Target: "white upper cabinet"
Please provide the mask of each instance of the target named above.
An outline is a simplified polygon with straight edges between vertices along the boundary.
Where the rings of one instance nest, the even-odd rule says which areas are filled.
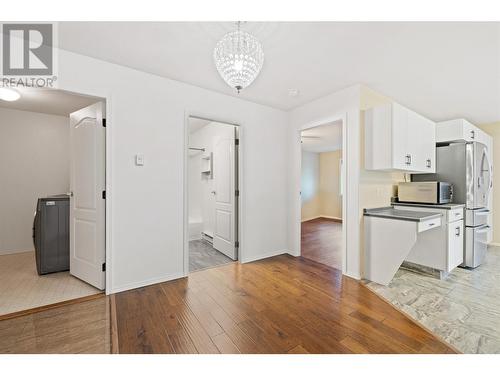
[[[464,119],[456,119],[437,123],[436,132],[436,142],[440,143],[449,142],[473,142],[473,141],[482,143],[488,146],[490,142],[490,136],[480,129]]]
[[[371,170],[396,170],[414,173],[435,173],[436,149],[436,127],[435,123],[416,113],[396,103],[391,103],[386,105],[371,108],[365,112],[365,168]]]

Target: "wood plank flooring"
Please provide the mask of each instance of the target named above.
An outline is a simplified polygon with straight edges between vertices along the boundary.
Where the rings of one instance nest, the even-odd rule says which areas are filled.
[[[332,219],[324,218],[318,218],[306,221],[301,224],[301,256],[340,270],[342,269],[342,223]]]
[[[74,353],[110,353],[110,335],[109,302],[107,297],[103,295],[92,300],[50,309],[24,316],[0,321],[0,353],[27,354],[44,354],[55,353],[59,354]]]
[[[116,305],[116,329],[120,353],[452,353],[453,349],[414,323],[359,282],[342,276],[340,271],[307,259],[284,255],[246,264],[233,263],[215,268],[196,272],[185,278],[117,294],[114,298]]]

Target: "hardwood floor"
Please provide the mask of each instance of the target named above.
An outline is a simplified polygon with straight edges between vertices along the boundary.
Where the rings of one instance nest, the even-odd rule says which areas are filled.
[[[342,223],[332,219],[321,218],[304,221],[301,225],[301,256],[340,270],[342,269]]]
[[[102,295],[86,302],[76,303],[34,313],[20,317],[0,321],[0,353],[13,353],[18,354],[22,353],[43,354],[55,353],[59,354],[74,353],[110,353],[110,335],[109,302],[107,297]]]
[[[307,259],[283,255],[251,263],[243,264],[233,263],[216,268],[196,272],[186,278],[121,293],[115,295],[116,330],[119,353],[453,353],[453,349],[420,327],[377,296],[361,283],[343,276],[339,271]]]

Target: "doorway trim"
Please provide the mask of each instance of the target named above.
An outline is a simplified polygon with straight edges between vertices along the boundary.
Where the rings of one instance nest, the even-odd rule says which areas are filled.
[[[183,277],[188,277],[189,273],[189,230],[188,193],[189,185],[188,181],[189,139],[189,118],[196,118],[214,122],[218,122],[237,127],[238,143],[238,149],[236,154],[237,158],[237,176],[235,189],[239,191],[237,203],[237,240],[239,241],[237,263],[244,259],[245,243],[243,227],[244,193],[244,182],[242,170],[243,162],[243,126],[236,121],[221,118],[217,115],[210,114],[193,110],[186,110],[184,118],[183,171],[183,267]]]
[[[342,121],[342,161],[343,165],[342,172],[343,172],[342,179],[342,257],[342,273],[347,275],[347,251],[348,247],[347,234],[347,227],[348,223],[347,216],[347,204],[349,192],[346,188],[347,184],[348,167],[347,158],[348,153],[347,130],[347,113],[342,113],[311,122],[303,125],[296,130],[295,135],[296,142],[294,146],[295,160],[298,160],[299,168],[296,181],[301,191],[301,180],[302,168],[301,155],[302,151],[301,142],[301,135],[302,131],[335,122]],[[299,194],[295,203],[298,208],[296,216],[293,220],[298,228],[297,235],[295,236],[296,248],[299,249],[299,255],[302,256],[301,231],[301,194]]]

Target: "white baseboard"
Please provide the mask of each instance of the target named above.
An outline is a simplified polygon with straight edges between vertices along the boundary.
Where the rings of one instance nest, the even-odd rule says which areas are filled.
[[[315,217],[304,218],[306,219],[301,219],[301,223],[302,222],[308,221],[320,218],[322,216],[313,216]]]
[[[334,220],[341,221],[344,219],[338,217],[332,216],[328,216],[322,215],[319,217],[324,218],[330,219]]]
[[[491,242],[487,245],[491,246],[500,247],[500,243],[495,242]]]
[[[342,221],[342,218],[332,216],[320,215],[318,216],[311,217],[309,218],[301,219],[301,222],[304,222],[320,218],[332,219],[333,220]]]
[[[240,262],[243,263],[247,263],[263,259],[267,258],[284,254],[288,254],[288,251],[286,250],[276,250],[278,251],[274,251],[262,254],[254,257],[250,257],[248,258],[246,257],[241,259]]]
[[[184,277],[184,275],[181,271],[181,273],[175,273],[167,276],[156,278],[149,279],[137,282],[130,283],[115,287],[112,287],[109,292],[109,294],[112,294],[121,292],[134,289],[151,285],[169,281],[177,279]]]
[[[0,256],[5,255],[19,254],[20,253],[34,252],[34,250],[33,249],[29,250],[24,249],[22,250],[0,250]]]

